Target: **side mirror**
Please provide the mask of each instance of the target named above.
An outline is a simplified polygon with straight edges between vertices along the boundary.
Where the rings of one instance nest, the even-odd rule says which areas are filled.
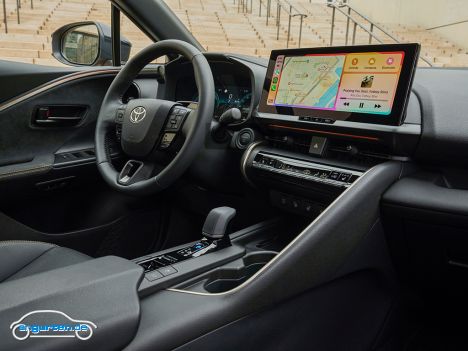
[[[52,55],[59,61],[67,65],[80,66],[99,66],[110,65],[112,62],[112,46],[111,29],[108,25],[98,22],[89,21],[85,22],[78,22],[65,25],[61,27],[52,33]],[[127,39],[121,36],[121,58],[123,62],[128,61],[132,45]]]

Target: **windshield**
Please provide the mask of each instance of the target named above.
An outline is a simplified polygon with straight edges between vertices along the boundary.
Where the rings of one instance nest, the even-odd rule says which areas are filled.
[[[468,28],[468,1],[415,0],[409,1],[385,0],[355,0],[349,1],[297,0],[166,0],[167,4],[207,51],[236,53],[268,58],[272,49],[392,43],[420,43],[422,47],[418,66],[453,67],[468,66],[468,37],[465,33]]]

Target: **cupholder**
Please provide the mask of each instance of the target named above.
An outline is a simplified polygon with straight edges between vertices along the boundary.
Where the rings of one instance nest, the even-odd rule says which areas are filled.
[[[255,274],[273,258],[276,254],[276,252],[266,251],[257,252],[246,255],[243,259],[243,266],[237,269],[231,268],[220,269],[213,271],[209,278],[204,285],[205,290],[210,293],[218,293],[230,290],[242,284]]]

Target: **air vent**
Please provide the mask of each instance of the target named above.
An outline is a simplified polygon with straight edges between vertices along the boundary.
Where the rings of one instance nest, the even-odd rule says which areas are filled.
[[[273,147],[276,147],[285,150],[293,151],[303,153],[308,153],[309,148],[310,146],[311,136],[299,135],[293,136],[267,136],[266,139],[271,143]]]
[[[328,156],[341,161],[347,161],[358,162],[362,164],[368,165],[372,165],[380,162],[383,160],[389,160],[394,158],[393,156],[387,153],[383,150],[370,150],[366,148],[369,146],[364,144],[360,145],[347,145],[345,146],[332,143],[328,150]],[[375,147],[377,145],[372,145]]]
[[[357,162],[362,165],[371,166],[384,160],[395,159],[395,157],[389,153],[385,146],[373,143],[371,144],[364,142],[355,142],[351,145],[349,142],[335,139],[329,139],[329,145],[327,150],[326,157],[342,161],[353,162]],[[311,140],[311,136],[303,135],[284,136],[275,135],[271,136],[267,136],[266,139],[270,142],[271,146],[279,149],[291,151],[305,154],[309,153],[310,144]]]

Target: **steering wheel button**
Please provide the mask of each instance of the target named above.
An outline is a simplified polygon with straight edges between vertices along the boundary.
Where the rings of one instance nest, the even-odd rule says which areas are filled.
[[[164,148],[168,148],[172,142],[175,136],[175,133],[164,133],[163,137],[161,141],[160,147],[164,149]]]
[[[117,110],[115,120],[116,123],[122,123],[124,118],[124,111],[120,110]]]

